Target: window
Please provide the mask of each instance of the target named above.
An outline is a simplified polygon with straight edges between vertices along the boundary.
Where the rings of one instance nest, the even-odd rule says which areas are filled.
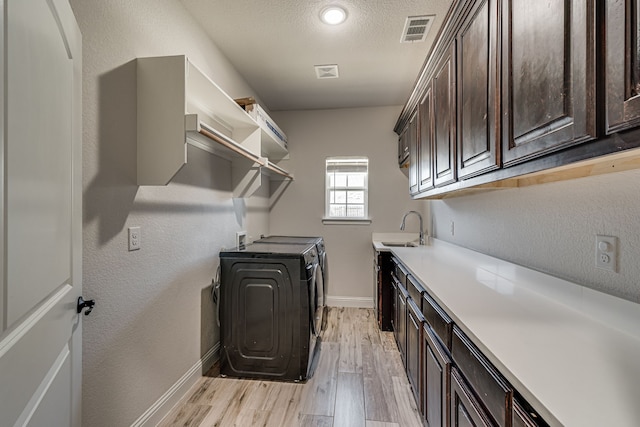
[[[368,158],[332,157],[326,159],[326,188],[325,219],[368,220]]]

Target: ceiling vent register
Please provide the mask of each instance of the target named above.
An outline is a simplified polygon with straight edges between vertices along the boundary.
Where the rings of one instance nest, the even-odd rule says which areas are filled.
[[[409,16],[406,20],[403,32],[400,42],[405,43],[421,42],[425,41],[427,35],[435,17],[435,15],[423,15],[421,16]]]
[[[316,75],[318,79],[330,79],[339,77],[338,65],[334,64],[332,65],[317,65],[313,67],[315,67]]]

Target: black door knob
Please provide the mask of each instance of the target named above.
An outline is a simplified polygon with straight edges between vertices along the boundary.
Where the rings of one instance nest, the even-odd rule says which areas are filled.
[[[81,313],[86,307],[87,309],[84,313],[85,315],[89,315],[95,305],[95,300],[87,300],[85,301],[82,296],[79,296],[77,302],[77,313]]]

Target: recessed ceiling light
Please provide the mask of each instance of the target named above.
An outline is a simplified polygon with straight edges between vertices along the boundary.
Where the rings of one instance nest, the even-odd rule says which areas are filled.
[[[340,6],[334,6],[329,6],[322,10],[321,15],[321,20],[327,24],[332,25],[337,25],[345,21],[347,16],[346,10]]]

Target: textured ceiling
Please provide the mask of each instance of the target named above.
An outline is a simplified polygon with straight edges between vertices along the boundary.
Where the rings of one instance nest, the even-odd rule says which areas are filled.
[[[236,0],[181,0],[184,5],[252,87],[270,110],[297,110],[392,105],[403,105],[408,97],[426,56],[452,0]],[[425,43],[400,43],[406,17],[417,15],[436,15]],[[331,4],[341,5],[348,10],[347,22],[337,26],[330,26],[319,21],[320,10]],[[340,78],[317,80],[314,65],[338,64]]]

